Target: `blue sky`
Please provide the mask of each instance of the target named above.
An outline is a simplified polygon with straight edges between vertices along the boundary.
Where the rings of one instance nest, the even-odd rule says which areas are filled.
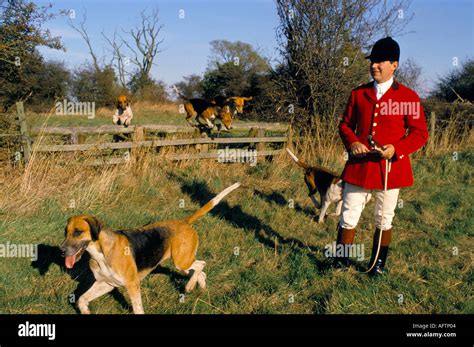
[[[249,43],[258,48],[266,56],[272,59],[278,59],[276,29],[279,23],[275,3],[271,0],[161,0],[155,1],[111,0],[89,0],[81,1],[64,0],[60,1],[36,1],[41,4],[52,3],[55,9],[75,9],[77,23],[82,17],[83,10],[87,10],[87,27],[97,54],[106,57],[104,62],[108,62],[106,45],[101,36],[102,31],[110,35],[115,30],[128,30],[138,23],[140,11],[158,6],[161,22],[164,26],[161,37],[165,40],[156,61],[157,65],[152,71],[153,77],[170,84],[180,81],[183,77],[194,73],[201,74],[205,71],[210,53],[209,42],[216,39],[237,40]],[[420,93],[424,94],[431,89],[437,78],[456,68],[453,64],[453,58],[457,57],[460,64],[468,58],[474,58],[474,0],[413,0],[408,13],[414,13],[414,18],[405,30],[414,32],[395,38],[401,46],[401,63],[410,56],[423,68],[422,78],[426,83]],[[41,52],[48,59],[63,61],[71,68],[83,64],[89,57],[85,42],[67,23],[67,18],[57,18],[46,25],[53,34],[61,36],[68,52],[64,53],[42,48]],[[184,18],[179,18],[180,10],[184,10]]]

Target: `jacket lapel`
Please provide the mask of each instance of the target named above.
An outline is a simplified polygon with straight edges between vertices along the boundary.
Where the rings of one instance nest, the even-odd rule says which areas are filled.
[[[373,81],[367,85],[367,87],[364,92],[364,94],[374,105],[377,101],[374,85],[374,82]]]

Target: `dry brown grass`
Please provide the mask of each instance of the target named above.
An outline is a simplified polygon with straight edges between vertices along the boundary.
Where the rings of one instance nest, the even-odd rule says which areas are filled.
[[[130,103],[134,113],[150,112],[154,112],[158,114],[163,113],[178,113],[178,106],[176,103],[168,102],[154,103],[147,101],[138,101]],[[96,116],[109,118],[116,110],[112,107],[100,107],[96,112]]]

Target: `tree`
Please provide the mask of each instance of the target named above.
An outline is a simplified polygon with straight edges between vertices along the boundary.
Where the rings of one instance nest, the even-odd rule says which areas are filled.
[[[397,0],[389,3],[383,0],[334,0],[322,1],[276,0],[280,24],[278,31],[279,45],[282,58],[281,67],[282,75],[278,82],[281,87],[281,104],[292,104],[299,114],[294,120],[311,129],[313,117],[335,118],[341,113],[351,89],[360,84],[368,81],[369,72],[368,63],[363,57],[378,36],[396,35],[401,32],[404,26],[411,18],[405,15],[409,1]]]
[[[185,76],[182,82],[176,83],[176,87],[186,96],[190,98],[203,98],[204,92],[202,85],[202,77],[196,74],[192,74],[188,76]]]
[[[239,41],[232,42],[225,40],[214,40],[210,42],[211,48],[211,55],[208,64],[208,70],[212,71],[227,63],[232,63],[235,65],[241,66],[243,71],[250,74],[257,73],[267,73],[270,69],[270,65],[266,59],[262,57],[260,53],[251,46],[250,44]]]
[[[449,73],[445,76],[440,78],[438,83],[432,93],[433,96],[441,100],[451,102],[457,100],[466,100],[474,102],[474,59],[469,59],[460,68]]]
[[[211,99],[219,95],[227,96],[240,95],[245,95],[248,88],[249,88],[250,84],[249,80],[250,76],[246,73],[241,65],[235,65],[232,62],[228,62],[218,66],[217,69],[206,72],[202,82],[202,87],[204,91],[204,98]]]
[[[114,68],[108,65],[98,71],[96,69],[91,63],[75,70],[72,82],[72,95],[79,101],[95,102],[96,107],[109,106],[114,106],[117,92],[116,78]]]
[[[159,25],[159,10],[155,7],[148,16],[145,11],[141,11],[141,25],[127,32],[132,39],[134,45],[129,44],[127,40],[123,40],[123,43],[129,48],[133,55],[130,62],[135,65],[138,70],[138,74],[143,76],[144,80],[150,77],[150,72],[157,54],[160,52],[159,47],[164,41],[159,39],[160,33],[164,25]]]
[[[154,102],[161,102],[166,101],[167,97],[165,85],[162,81],[157,81],[149,77],[144,75],[142,71],[137,70],[130,80],[128,84],[130,91],[134,94],[136,99],[138,100]]]
[[[0,86],[0,103],[4,112],[17,101],[25,100],[33,95],[36,75],[42,69],[43,61],[37,50],[37,46],[45,46],[54,49],[64,49],[59,37],[53,37],[49,31],[43,28],[44,23],[58,15],[50,13],[51,6],[40,6],[24,0],[11,0],[2,2],[0,6]]]
[[[153,80],[150,75],[152,67],[155,63],[156,56],[160,52],[159,47],[163,42],[159,37],[164,26],[159,24],[159,10],[155,8],[151,11],[141,11],[141,21],[140,25],[128,31],[122,31],[129,36],[125,38],[116,31],[110,39],[103,31],[102,34],[109,46],[109,50],[112,54],[112,58],[111,63],[116,69],[120,84],[125,88],[131,81],[127,79],[133,78],[132,84],[139,89],[141,88],[137,83],[144,83],[142,87],[150,88],[150,84]],[[129,65],[134,67],[133,72],[126,69]]]
[[[267,75],[271,72],[271,67],[267,60],[258,53],[250,44],[239,41],[233,42],[225,40],[215,40],[210,42],[211,48],[211,55],[208,62],[208,68],[202,81],[202,87],[204,91],[204,97],[211,99],[218,95],[228,96],[243,95],[251,95],[248,94],[256,75]]]
[[[397,80],[411,89],[418,91],[420,88],[423,82],[421,78],[422,69],[413,59],[409,58],[398,67],[395,74]]]
[[[33,93],[31,99],[31,103],[35,108],[40,109],[49,108],[53,107],[56,101],[64,99],[68,96],[68,91],[71,80],[71,75],[69,71],[62,62],[48,61],[50,62],[45,62],[35,76],[32,87]]]
[[[72,95],[80,101],[84,101],[95,102],[96,107],[109,106],[114,105],[116,96],[119,92],[119,88],[117,84],[117,78],[112,64],[105,65],[101,64],[91,42],[86,26],[87,16],[86,10],[81,21],[77,26],[70,20],[69,25],[80,34],[87,46],[91,59],[91,63],[79,68],[75,71],[72,83]]]

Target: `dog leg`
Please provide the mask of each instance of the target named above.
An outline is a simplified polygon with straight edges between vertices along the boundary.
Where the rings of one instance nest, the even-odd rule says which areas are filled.
[[[205,272],[202,271],[199,275],[197,281],[198,287],[199,285],[200,289],[205,290],[206,288],[206,280],[207,276]]]
[[[322,223],[324,222],[324,218],[326,214],[326,212],[330,204],[330,202],[329,201],[325,199],[323,202],[323,203],[319,217],[318,223]]]
[[[336,211],[334,213],[330,213],[329,215],[334,216],[339,216],[341,212],[342,206],[342,200],[341,200],[337,203],[336,207]]]
[[[214,124],[208,119],[206,119],[206,121],[208,128],[212,129],[214,126]]]
[[[186,269],[185,272],[187,274],[191,274],[190,280],[188,282],[185,287],[185,291],[187,292],[191,292],[195,287],[198,282],[199,279],[200,281],[200,287],[203,283],[205,287],[205,275],[200,275],[203,273],[202,271],[206,264],[205,261],[202,261],[196,260],[187,271]]]
[[[341,213],[342,206],[343,200],[340,200],[337,204],[336,211],[334,215],[337,216],[339,216]]]
[[[310,195],[310,197],[312,201],[316,208],[317,209],[319,209],[321,206],[319,202],[318,202],[314,196],[315,195]]]
[[[144,311],[142,303],[140,288],[140,284],[139,282],[137,283],[130,283],[126,285],[126,288],[129,296],[131,300],[134,314],[144,314]]]
[[[88,306],[90,302],[111,291],[114,287],[105,282],[96,281],[89,290],[82,295],[78,301],[78,308],[82,314],[91,314]]]

